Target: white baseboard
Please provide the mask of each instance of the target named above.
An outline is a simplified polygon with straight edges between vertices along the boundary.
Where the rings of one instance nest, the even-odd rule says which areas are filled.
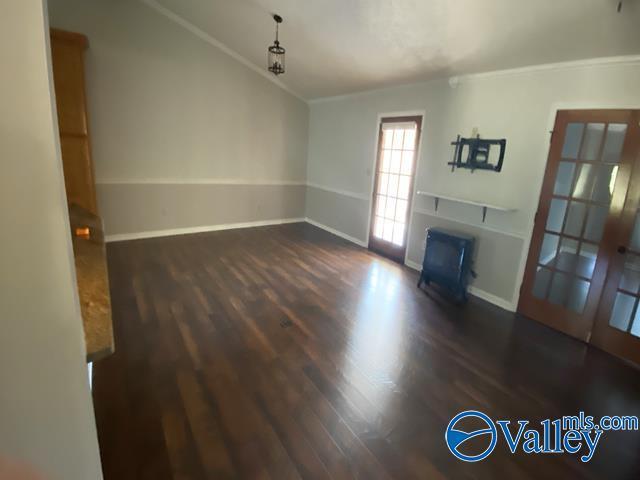
[[[308,223],[324,230],[360,246],[365,248],[369,247],[367,243],[363,241],[351,236],[332,228],[318,222],[307,217],[303,220]]]
[[[210,225],[172,229],[148,231],[108,235],[105,238],[106,242],[114,242],[141,239],[159,237],[189,234],[225,230],[247,228],[283,224],[304,222],[306,218],[289,218],[285,219],[276,219],[270,220],[249,222],[226,224]]]
[[[495,295],[473,286],[469,286],[468,289],[469,293],[475,296],[506,310],[510,312],[516,312],[516,306],[511,302]]]
[[[418,271],[419,273],[422,269],[422,265],[419,264],[408,259],[405,259],[405,265],[412,269]]]
[[[468,286],[468,292],[472,295],[484,300],[508,311],[513,312],[517,311],[515,305],[511,302],[473,286]],[[405,265],[417,271],[421,271],[423,266],[419,264],[410,260],[406,259],[405,261]]]

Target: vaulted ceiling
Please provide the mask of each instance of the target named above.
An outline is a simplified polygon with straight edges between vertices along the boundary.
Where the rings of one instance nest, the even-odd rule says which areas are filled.
[[[158,4],[207,33],[255,65],[266,69],[266,49],[273,41],[275,25],[269,14],[278,13],[284,17],[280,38],[287,51],[287,73],[279,78],[289,88],[307,99],[343,94],[397,84],[408,83],[446,76],[590,58],[640,54],[640,0],[625,0],[620,14],[615,11],[619,0],[143,0],[151,4]]]

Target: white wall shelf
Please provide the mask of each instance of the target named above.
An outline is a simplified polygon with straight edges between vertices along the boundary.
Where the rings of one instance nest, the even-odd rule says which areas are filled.
[[[422,191],[418,191],[417,194],[422,196],[426,196],[434,198],[435,211],[437,212],[439,203],[439,200],[445,200],[480,207],[482,210],[482,222],[485,222],[487,210],[494,210],[504,212],[512,212],[517,210],[517,209],[509,207],[500,206],[478,201],[447,196],[436,193]]]

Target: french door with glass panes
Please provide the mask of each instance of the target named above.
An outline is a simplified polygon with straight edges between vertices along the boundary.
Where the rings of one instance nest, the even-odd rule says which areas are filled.
[[[640,187],[640,111],[635,111],[628,128],[629,155],[635,156],[633,169],[621,217],[615,239],[612,243],[612,251],[604,289],[596,316],[591,342],[595,345],[613,354],[640,364]]]
[[[379,136],[376,169],[374,184],[369,245],[370,249],[397,261],[403,262],[406,250],[406,244],[409,216],[415,171],[417,151],[421,129],[421,117],[381,118]]]
[[[636,260],[634,247],[627,241],[630,229],[628,215],[638,207],[638,185],[629,183],[635,168],[637,178],[639,167],[634,167],[638,156],[639,122],[638,111],[626,110],[565,110],[557,114],[522,287],[518,309],[521,313],[582,340],[589,341],[594,330],[596,313],[604,318],[612,309],[621,308],[622,302],[637,304],[638,290],[628,291],[622,280],[626,253],[617,253],[621,245],[629,245],[628,257],[630,265]],[[626,297],[616,301],[618,291]],[[625,322],[624,328],[632,328]]]

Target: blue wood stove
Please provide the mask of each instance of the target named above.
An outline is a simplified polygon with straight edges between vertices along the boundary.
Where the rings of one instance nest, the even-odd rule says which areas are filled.
[[[419,288],[424,281],[428,286],[431,281],[444,288],[455,296],[458,301],[466,301],[469,275],[475,275],[472,270],[472,258],[475,239],[472,237],[437,228],[428,228],[427,233],[426,246],[422,270],[418,284]]]

